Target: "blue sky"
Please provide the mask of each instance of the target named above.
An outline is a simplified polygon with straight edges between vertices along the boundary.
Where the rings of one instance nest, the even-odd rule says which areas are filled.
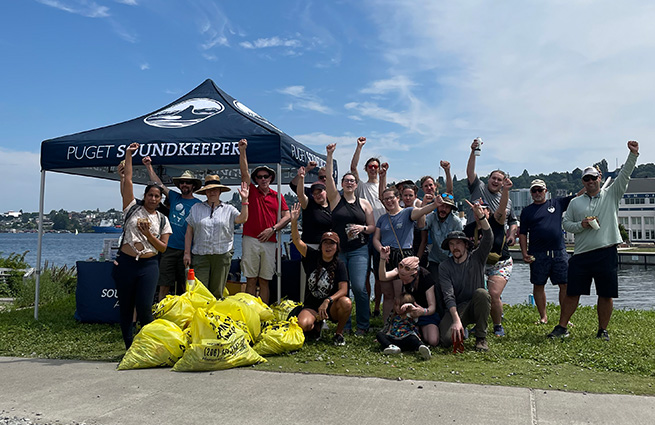
[[[456,175],[463,179],[471,140],[479,135],[485,142],[477,168],[481,175],[499,167],[516,176],[526,169],[533,173],[571,170],[606,158],[611,167],[622,164],[627,154],[626,140],[641,141],[640,163],[655,162],[653,150],[655,89],[655,5],[648,1],[555,0],[551,1],[341,1],[79,0],[4,0],[0,23],[0,172],[4,184],[0,187],[0,212],[14,210],[37,211],[40,178],[39,155],[41,141],[123,121],[153,112],[208,79],[301,142],[323,153],[326,143],[338,142],[336,156],[341,170],[347,169],[358,135],[369,138],[362,157],[378,156],[389,162],[391,180],[437,175],[439,159],[449,160]],[[120,207],[118,183],[47,172],[45,208],[73,210]]]

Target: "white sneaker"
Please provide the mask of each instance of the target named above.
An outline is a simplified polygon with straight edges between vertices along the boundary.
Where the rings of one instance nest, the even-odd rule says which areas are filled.
[[[431,357],[431,352],[429,348],[425,345],[421,345],[418,349],[419,353],[420,353],[424,360],[429,360]]]
[[[383,350],[384,355],[385,354],[398,354],[402,351],[401,350],[398,346],[392,344]]]

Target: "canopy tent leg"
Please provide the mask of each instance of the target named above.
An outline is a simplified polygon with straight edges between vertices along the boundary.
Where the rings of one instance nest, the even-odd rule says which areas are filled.
[[[281,263],[281,251],[282,245],[281,241],[282,229],[279,229],[277,233],[277,251],[276,265],[277,271],[277,284],[278,304],[281,300],[281,272],[282,268]],[[281,219],[281,192],[282,188],[281,181],[282,172],[281,165],[278,161],[277,168],[277,172],[278,180],[277,186],[278,202],[277,221],[279,222]]]
[[[43,231],[44,205],[45,179],[45,175],[46,171],[42,169],[41,174],[40,191],[39,208],[38,231],[36,277],[34,309],[34,316],[35,320],[38,320],[40,288],[41,266],[42,245]]]

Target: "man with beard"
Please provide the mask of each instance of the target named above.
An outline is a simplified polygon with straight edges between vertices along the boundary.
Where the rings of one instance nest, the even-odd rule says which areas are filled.
[[[577,308],[580,295],[590,295],[591,283],[593,279],[598,297],[597,304],[598,326],[596,337],[609,342],[607,329],[613,310],[613,299],[618,297],[618,260],[617,245],[622,242],[618,226],[618,211],[620,201],[626,190],[639,153],[639,144],[635,141],[629,141],[627,145],[630,152],[626,161],[614,182],[607,188],[601,186],[602,174],[593,166],[585,168],[582,175],[582,183],[587,193],[572,200],[563,218],[563,228],[567,231],[575,234],[575,252],[569,261],[567,294],[562,303],[561,307],[559,323],[547,337],[552,338],[560,338],[569,336],[567,324]]]
[[[173,294],[180,295],[185,292],[186,280],[184,261],[184,249],[187,224],[186,220],[193,205],[202,202],[193,196],[193,192],[201,187],[202,183],[200,179],[195,178],[191,171],[187,170],[180,176],[173,178],[173,182],[181,193],[169,189],[163,185],[153,168],[151,158],[147,155],[142,161],[148,172],[150,180],[161,186],[164,195],[169,199],[170,207],[168,217],[173,232],[169,239],[167,248],[161,255],[159,270],[159,295],[157,299],[161,300],[172,291],[169,289],[173,286]]]
[[[463,340],[465,333],[464,329],[469,324],[475,324],[475,334],[476,340],[475,347],[476,351],[487,351],[488,347],[486,339],[487,329],[487,323],[491,308],[491,298],[485,287],[484,277],[486,261],[492,246],[493,234],[480,204],[476,202],[474,206],[467,200],[473,212],[479,221],[482,238],[477,248],[470,251],[472,243],[462,231],[454,231],[449,233],[442,243],[442,249],[448,249],[452,256],[439,264],[439,280],[445,305],[448,311],[443,317],[439,325],[442,345],[446,347]]]
[[[436,210],[429,214],[426,219],[426,225],[423,230],[429,232],[432,242],[432,246],[428,255],[428,269],[436,283],[435,288],[435,292],[437,303],[437,310],[442,318],[445,312],[439,281],[439,267],[440,263],[448,259],[450,253],[449,249],[443,249],[441,246],[447,235],[454,231],[463,231],[463,226],[460,220],[454,213],[457,209],[453,195],[448,193],[441,194],[442,202]]]

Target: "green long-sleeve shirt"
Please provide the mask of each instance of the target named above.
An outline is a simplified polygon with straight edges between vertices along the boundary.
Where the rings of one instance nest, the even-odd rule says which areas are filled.
[[[573,199],[566,210],[562,223],[564,230],[575,234],[575,244],[574,255],[618,244],[623,242],[618,227],[618,211],[620,201],[627,188],[631,174],[635,167],[638,154],[630,153],[618,176],[610,186],[600,190],[598,194],[592,197],[586,194]],[[582,220],[589,216],[597,216],[600,226],[599,230],[582,227]]]

